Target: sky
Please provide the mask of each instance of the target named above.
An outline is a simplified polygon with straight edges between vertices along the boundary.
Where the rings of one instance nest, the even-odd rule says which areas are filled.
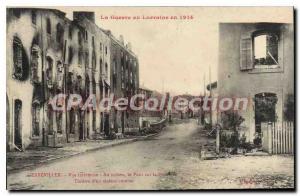
[[[72,11],[95,11],[95,23],[102,28],[111,30],[112,34],[117,38],[122,34],[126,43],[130,41],[132,49],[139,59],[140,77],[140,85],[144,86],[150,89],[175,94],[181,94],[186,93],[194,95],[199,95],[204,93],[204,84],[211,82],[217,81],[218,53],[218,42],[219,38],[218,29],[219,22],[293,22],[292,7],[246,7],[242,8],[232,7],[130,7],[59,7],[60,10],[66,12],[67,16],[72,19]],[[134,16],[146,17],[151,16],[177,16],[178,19],[160,20],[145,19],[133,20]],[[111,19],[110,16],[127,16],[132,19],[122,20]],[[193,16],[193,19],[185,20],[179,19],[180,16]],[[103,19],[107,16],[110,19]],[[211,74],[208,73],[211,69]]]

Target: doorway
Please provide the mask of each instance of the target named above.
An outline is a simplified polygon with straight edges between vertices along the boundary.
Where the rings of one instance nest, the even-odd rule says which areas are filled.
[[[16,101],[15,99],[14,110],[14,142],[15,146],[16,146],[20,149],[22,149],[22,121],[21,117],[22,113],[22,101],[18,99]]]
[[[275,93],[260,93],[255,95],[255,139],[254,143],[260,144],[261,142],[261,123],[270,122],[274,122],[277,120],[276,111],[276,106],[278,99]]]
[[[109,114],[104,114],[105,121],[104,122],[104,127],[105,135],[108,136],[109,136],[110,129],[109,122]]]
[[[124,133],[125,129],[124,131],[125,127],[125,115],[124,111],[122,111],[121,116],[121,122],[122,134],[124,134]]]
[[[84,111],[80,111],[79,109],[79,115],[78,113],[79,117],[79,140],[82,141],[85,139],[84,136],[84,120],[83,122],[84,116]]]

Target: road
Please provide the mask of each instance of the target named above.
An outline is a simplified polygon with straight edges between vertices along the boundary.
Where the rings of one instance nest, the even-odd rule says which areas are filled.
[[[73,190],[77,189],[84,190],[131,190],[142,189],[146,190],[161,189],[203,189],[226,188],[260,188],[293,187],[293,157],[287,156],[250,157],[238,156],[232,158],[213,160],[199,160],[199,154],[200,146],[206,143],[207,139],[202,136],[195,120],[190,120],[189,122],[171,125],[164,129],[157,137],[124,145],[117,146],[92,152],[61,160],[34,169],[19,171],[21,172],[9,174],[7,178],[8,184],[8,189],[19,190],[17,189],[60,190]]]

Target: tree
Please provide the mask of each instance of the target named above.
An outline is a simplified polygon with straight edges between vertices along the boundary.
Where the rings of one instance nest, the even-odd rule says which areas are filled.
[[[225,135],[225,137],[221,137],[221,143],[223,143],[225,147],[232,147],[235,149],[231,152],[234,153],[236,153],[240,143],[239,138],[238,128],[242,123],[245,119],[241,116],[235,111],[226,111],[221,114],[221,120],[223,127],[223,129],[232,130],[233,130],[233,134],[228,139]]]
[[[287,97],[285,104],[284,113],[284,119],[287,121],[294,121],[294,115],[295,111],[294,110],[295,106],[294,101],[294,94],[288,94]]]

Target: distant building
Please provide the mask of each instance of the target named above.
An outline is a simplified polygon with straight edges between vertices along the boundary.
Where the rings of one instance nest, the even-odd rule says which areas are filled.
[[[182,95],[177,95],[172,97],[172,102],[173,102],[172,106],[172,110],[171,112],[172,118],[179,118],[183,119],[192,118],[195,116],[199,116],[200,109],[199,111],[194,110],[193,112],[193,109],[189,107],[189,102],[193,99],[197,97],[189,94],[180,94]],[[176,100],[183,98],[187,100],[188,101],[186,104],[182,102],[181,104],[179,101],[179,108],[180,106],[181,110],[176,109],[175,106]],[[200,108],[201,103],[197,102],[194,103],[196,110],[196,107],[198,107]],[[200,98],[199,96],[198,98]]]
[[[140,94],[144,95],[145,99],[147,99],[151,97],[153,93],[153,90],[148,89],[147,87],[141,86],[139,88],[139,94]]]
[[[165,108],[164,106],[161,110],[161,103],[163,100],[161,99],[166,98],[167,100],[167,95],[163,96],[163,94],[157,91],[153,90],[150,89],[144,86],[140,86],[139,90],[139,94],[142,94],[144,97],[144,99],[140,101],[139,105],[143,104],[145,106],[148,99],[148,101],[150,106],[154,105],[153,104],[152,100],[155,99],[158,101],[158,106],[155,111],[151,111],[147,109],[144,106],[143,110],[139,111],[140,115],[140,127],[143,120],[150,121],[155,121],[159,120],[164,117],[165,112]]]

